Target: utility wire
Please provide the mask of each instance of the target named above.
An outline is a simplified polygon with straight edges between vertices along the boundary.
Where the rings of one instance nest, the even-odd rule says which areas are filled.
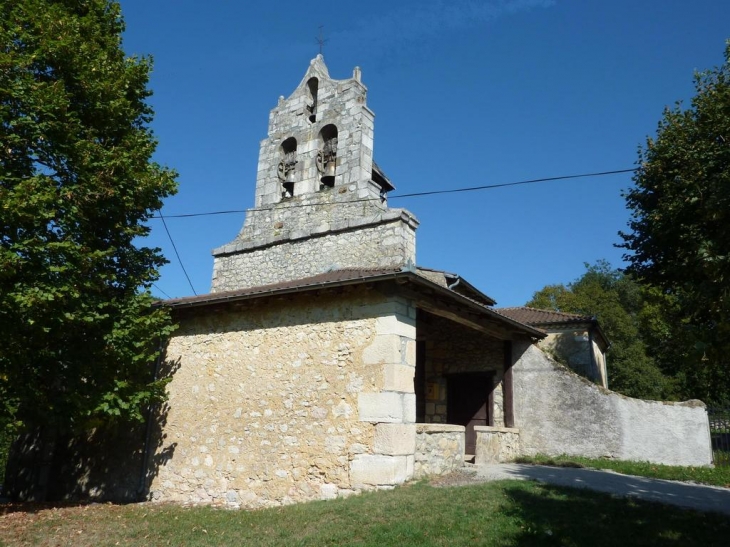
[[[552,181],[591,177],[602,176],[624,173],[633,172],[637,170],[636,168],[628,169],[591,173],[534,179],[515,182],[504,183],[464,188],[413,193],[390,196],[388,199],[408,197],[416,197],[439,194],[455,193],[482,190],[504,187],[529,184]]]
[[[405,194],[399,194],[388,196],[387,200],[411,197],[417,197],[441,194],[457,193],[492,189],[496,188],[572,179],[612,175],[626,173],[635,172],[637,168],[590,173],[542,178],[480,186],[445,190],[438,190]],[[245,213],[248,209],[240,209],[238,210],[226,210],[209,212],[167,215],[167,218],[184,218],[204,216]],[[378,200],[378,198],[367,198],[354,200],[337,202],[337,204],[366,202]],[[315,206],[319,204],[291,204],[285,208],[294,208]],[[153,216],[149,218],[159,218],[165,221],[160,211],[160,216]]]
[[[195,290],[182,261],[176,246],[166,223],[165,218],[162,214],[161,209],[158,209],[159,217],[162,221],[165,229],[172,245],[175,253],[182,269],[193,293],[197,296],[197,292]]]
[[[156,284],[154,283],[152,283],[153,288],[154,287],[161,293],[166,297],[169,299],[171,299],[170,295],[169,295]]]

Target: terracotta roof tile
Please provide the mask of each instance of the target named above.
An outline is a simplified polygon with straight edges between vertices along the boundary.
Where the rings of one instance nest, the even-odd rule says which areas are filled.
[[[466,294],[452,290],[431,278],[434,271],[426,275],[419,269],[409,267],[402,269],[394,267],[392,268],[364,269],[339,269],[306,278],[249,288],[167,300],[159,303],[174,308],[188,308],[268,296],[274,294],[312,290],[346,284],[346,285],[381,281],[392,279],[410,280],[419,285],[426,283],[445,296],[458,300],[478,313],[504,322],[533,337],[541,338],[546,335],[537,328],[525,324],[506,315],[496,313],[487,297],[463,281],[470,291]],[[478,296],[480,301],[474,298]]]
[[[219,301],[275,292],[300,289],[313,286],[341,282],[362,280],[402,272],[400,268],[365,269],[339,269],[309,277],[295,280],[229,291],[216,292],[208,294],[165,300],[164,304],[175,307],[199,304],[215,301]]]
[[[527,325],[538,325],[557,324],[591,322],[594,317],[583,315],[566,313],[550,310],[544,310],[528,307],[512,307],[510,308],[498,308],[494,310],[499,314]]]

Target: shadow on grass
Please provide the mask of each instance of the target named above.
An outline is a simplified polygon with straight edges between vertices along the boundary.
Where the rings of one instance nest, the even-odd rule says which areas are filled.
[[[523,484],[507,484],[503,487],[505,495],[511,501],[502,508],[505,515],[517,520],[520,524],[521,531],[517,537],[513,537],[516,545],[573,545],[612,546],[616,545],[651,546],[727,545],[730,534],[730,518],[712,513],[703,513],[627,498],[616,498],[609,495],[573,488],[543,485],[538,488],[526,488]]]
[[[16,513],[35,514],[48,510],[59,510],[82,507],[99,504],[93,502],[69,501],[39,502],[10,502],[0,502],[0,517]]]

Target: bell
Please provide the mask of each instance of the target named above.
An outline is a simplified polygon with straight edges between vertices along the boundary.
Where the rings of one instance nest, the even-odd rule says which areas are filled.
[[[295,172],[293,168],[286,173],[285,182],[286,183],[292,184],[297,181],[295,181]]]
[[[325,185],[330,186],[334,185],[335,172],[336,166],[334,161],[329,161],[326,165],[324,172],[321,178],[321,182]]]

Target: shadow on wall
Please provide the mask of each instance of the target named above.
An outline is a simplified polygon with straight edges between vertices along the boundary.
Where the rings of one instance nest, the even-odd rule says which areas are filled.
[[[566,366],[578,374],[600,385],[600,376],[592,365],[591,356],[592,349],[588,341],[577,340],[578,335],[574,333],[563,333],[555,338],[546,353],[559,363]]]
[[[12,445],[5,473],[4,494],[17,501],[77,501],[81,500],[132,502],[146,499],[151,478],[165,462],[171,458],[175,449],[174,444],[157,454],[166,439],[162,433],[166,422],[168,405],[162,404],[152,406],[147,423],[112,423],[100,425],[77,434],[64,432],[48,427],[35,429],[18,437]],[[179,367],[179,362],[165,361],[158,377],[171,377]]]

